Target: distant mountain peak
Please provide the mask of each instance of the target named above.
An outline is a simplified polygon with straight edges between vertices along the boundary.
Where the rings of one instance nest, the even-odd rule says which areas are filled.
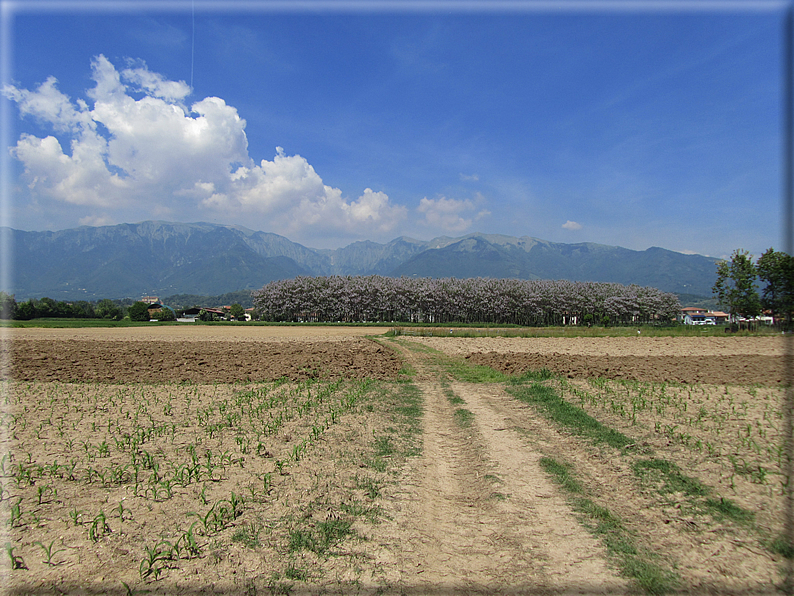
[[[270,281],[304,275],[363,275],[449,277],[503,277],[527,279],[569,279],[575,281],[602,281],[653,286],[663,290],[708,296],[716,276],[716,259],[699,255],[686,255],[657,247],[641,251],[592,243],[563,244],[525,236],[519,237],[475,232],[459,237],[442,236],[426,241],[404,236],[383,244],[364,239],[338,249],[313,249],[274,233],[252,230],[239,225],[145,221],[97,227],[86,226],[54,232],[31,232],[10,230],[14,246],[13,287],[4,289],[16,293],[20,299],[48,297],[62,300],[135,297],[143,295],[194,294],[214,295],[244,289],[258,289]]]

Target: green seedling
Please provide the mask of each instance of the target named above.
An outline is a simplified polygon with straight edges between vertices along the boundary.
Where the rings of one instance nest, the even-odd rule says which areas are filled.
[[[69,516],[75,526],[82,525],[82,517],[83,511],[79,510],[74,506],[73,509],[69,512]]]
[[[106,517],[104,512],[100,512],[93,520],[89,528],[89,537],[92,542],[96,542],[105,535],[112,531],[106,521]]]
[[[53,486],[49,485],[39,486],[37,488],[38,504],[48,503],[57,498],[57,490]]]
[[[198,521],[194,521],[187,531],[186,530],[177,542],[178,545],[181,541],[181,548],[183,548],[188,555],[188,558],[200,556],[201,552],[195,537],[194,528]]]
[[[37,541],[33,544],[38,544],[44,552],[46,558],[43,562],[48,565],[53,566],[59,565],[55,563],[52,560],[54,556],[58,553],[67,550],[64,548],[54,550],[54,545],[55,541],[54,540],[48,545],[44,545],[41,541]]]
[[[9,519],[9,523],[10,527],[16,527],[21,525],[21,520],[22,516],[21,505],[22,498],[20,496],[17,501],[10,506]]]
[[[139,572],[141,579],[145,579],[152,575],[157,579],[166,566],[166,561],[173,559],[174,548],[172,544],[165,540],[161,541],[152,547],[145,547],[145,551],[146,555],[139,565]]]
[[[14,554],[14,550],[16,550],[16,547],[12,547],[10,544],[6,544],[6,551],[9,557],[11,563],[11,567],[13,570],[22,569],[28,569],[22,557]]]
[[[120,521],[124,521],[125,517],[124,517],[127,513],[129,520],[133,519],[132,514],[129,509],[125,508],[123,501],[120,501],[116,509],[119,516]]]

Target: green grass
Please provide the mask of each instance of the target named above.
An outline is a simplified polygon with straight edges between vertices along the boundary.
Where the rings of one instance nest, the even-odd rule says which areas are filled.
[[[495,383],[508,381],[510,377],[503,373],[487,366],[472,364],[459,359],[443,358],[441,363],[446,369],[450,375],[460,382],[471,383]]]
[[[726,518],[738,523],[749,523],[753,521],[754,517],[754,512],[749,511],[740,507],[729,499],[722,497],[718,498],[707,498],[705,502],[705,506],[717,519]]]
[[[321,555],[325,554],[345,538],[353,533],[351,520],[333,519],[323,522],[319,522],[313,527],[294,528],[290,533],[288,551],[292,553],[305,550]]]
[[[540,461],[541,466],[567,493],[577,495],[584,494],[584,489],[580,482],[573,476],[571,466],[560,462],[550,457],[543,457]]]
[[[83,319],[61,318],[40,318],[26,321],[0,321],[0,327],[15,328],[111,328],[144,327],[176,325],[180,323],[168,322],[133,322],[128,319],[124,319],[120,321],[115,321],[107,319]]]
[[[691,497],[708,495],[709,491],[699,480],[687,476],[683,474],[675,463],[661,459],[648,459],[634,462],[632,466],[635,474],[641,478],[647,477],[650,471],[656,471],[662,478],[664,483],[660,489],[661,494],[680,492]]]
[[[245,524],[237,528],[232,536],[232,541],[241,543],[248,548],[253,549],[257,548],[262,545],[259,537],[262,527],[256,527],[252,524]]]
[[[674,573],[663,568],[654,561],[655,555],[640,548],[635,544],[632,536],[624,527],[620,519],[605,508],[595,503],[586,496],[585,488],[575,477],[571,466],[549,457],[543,457],[540,461],[541,466],[566,493],[575,510],[583,516],[583,520],[592,533],[602,541],[610,555],[616,559],[622,574],[634,581],[637,586],[647,594],[658,595],[667,593],[675,589],[679,582]]]
[[[781,534],[773,540],[769,548],[773,552],[782,556],[787,559],[794,559],[794,542],[790,536],[783,535]]]
[[[422,396],[418,387],[410,383],[401,383],[396,385],[395,400],[393,410],[402,423],[407,425],[409,434],[414,434],[419,432],[423,413],[422,404]]]
[[[642,480],[656,479],[661,481],[661,486],[657,489],[660,494],[680,493],[694,500],[693,504],[712,515],[718,519],[727,519],[740,524],[750,523],[754,518],[754,513],[739,506],[729,499],[722,497],[709,497],[712,492],[710,487],[704,485],[697,479],[685,475],[675,463],[656,458],[636,461],[632,466],[635,475]]]
[[[474,417],[473,413],[471,411],[461,408],[455,410],[453,416],[455,421],[457,425],[463,428],[468,428],[472,425]]]
[[[634,443],[634,440],[619,432],[602,424],[579,407],[571,404],[563,399],[554,388],[548,386],[538,382],[534,382],[529,385],[516,385],[508,387],[508,391],[518,399],[523,402],[537,406],[540,412],[551,420],[570,432],[588,438],[595,444],[603,443],[619,449],[623,448]]]

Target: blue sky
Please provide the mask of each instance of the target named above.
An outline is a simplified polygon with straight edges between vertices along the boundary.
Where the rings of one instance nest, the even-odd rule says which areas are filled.
[[[38,2],[6,4],[9,53],[3,85],[7,129],[4,136],[8,172],[5,225],[28,231],[149,220],[235,224],[280,234],[310,247],[331,248],[366,239],[383,243],[401,235],[424,239],[477,232],[535,237],[558,242],[595,242],[642,250],[653,246],[720,257],[742,247],[757,255],[771,246],[781,250],[781,34],[784,3],[655,3],[653,11],[641,2],[582,5],[517,3],[496,12],[484,4],[313,3],[296,12],[281,4],[174,3]]]

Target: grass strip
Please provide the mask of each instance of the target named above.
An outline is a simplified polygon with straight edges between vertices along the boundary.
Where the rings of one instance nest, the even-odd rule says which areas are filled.
[[[633,580],[638,587],[648,594],[658,595],[667,593],[675,589],[680,582],[674,573],[664,569],[653,561],[654,555],[639,548],[635,545],[629,532],[623,527],[622,522],[607,509],[598,505],[585,496],[586,492],[583,486],[574,476],[571,466],[549,457],[543,457],[540,461],[541,466],[566,493],[575,510],[584,517],[585,524],[604,544],[609,554],[617,560],[622,575]]]
[[[454,411],[453,417],[457,425],[463,428],[467,428],[471,426],[473,421],[474,416],[472,412],[463,408],[459,408]]]
[[[704,498],[699,504],[709,513],[719,519],[726,518],[740,524],[750,523],[754,518],[754,513],[739,506],[729,499],[724,497],[710,497],[711,488],[702,484],[699,480],[685,475],[675,463],[662,459],[655,458],[636,461],[632,465],[634,473],[640,479],[646,479],[649,475],[657,475],[663,481],[658,490],[661,494],[680,493],[695,499]]]
[[[602,424],[579,407],[571,404],[562,398],[555,389],[536,381],[528,385],[522,385],[518,384],[508,388],[509,392],[521,401],[538,407],[541,412],[554,422],[571,432],[588,438],[595,443],[605,443],[613,447],[621,449],[636,442],[634,440],[619,432]]]
[[[656,458],[636,461],[632,465],[635,475],[641,478],[645,477],[651,471],[657,471],[665,481],[659,491],[663,493],[669,493],[680,492],[691,497],[705,496],[709,493],[709,489],[698,480],[684,475],[676,464],[666,460]]]

